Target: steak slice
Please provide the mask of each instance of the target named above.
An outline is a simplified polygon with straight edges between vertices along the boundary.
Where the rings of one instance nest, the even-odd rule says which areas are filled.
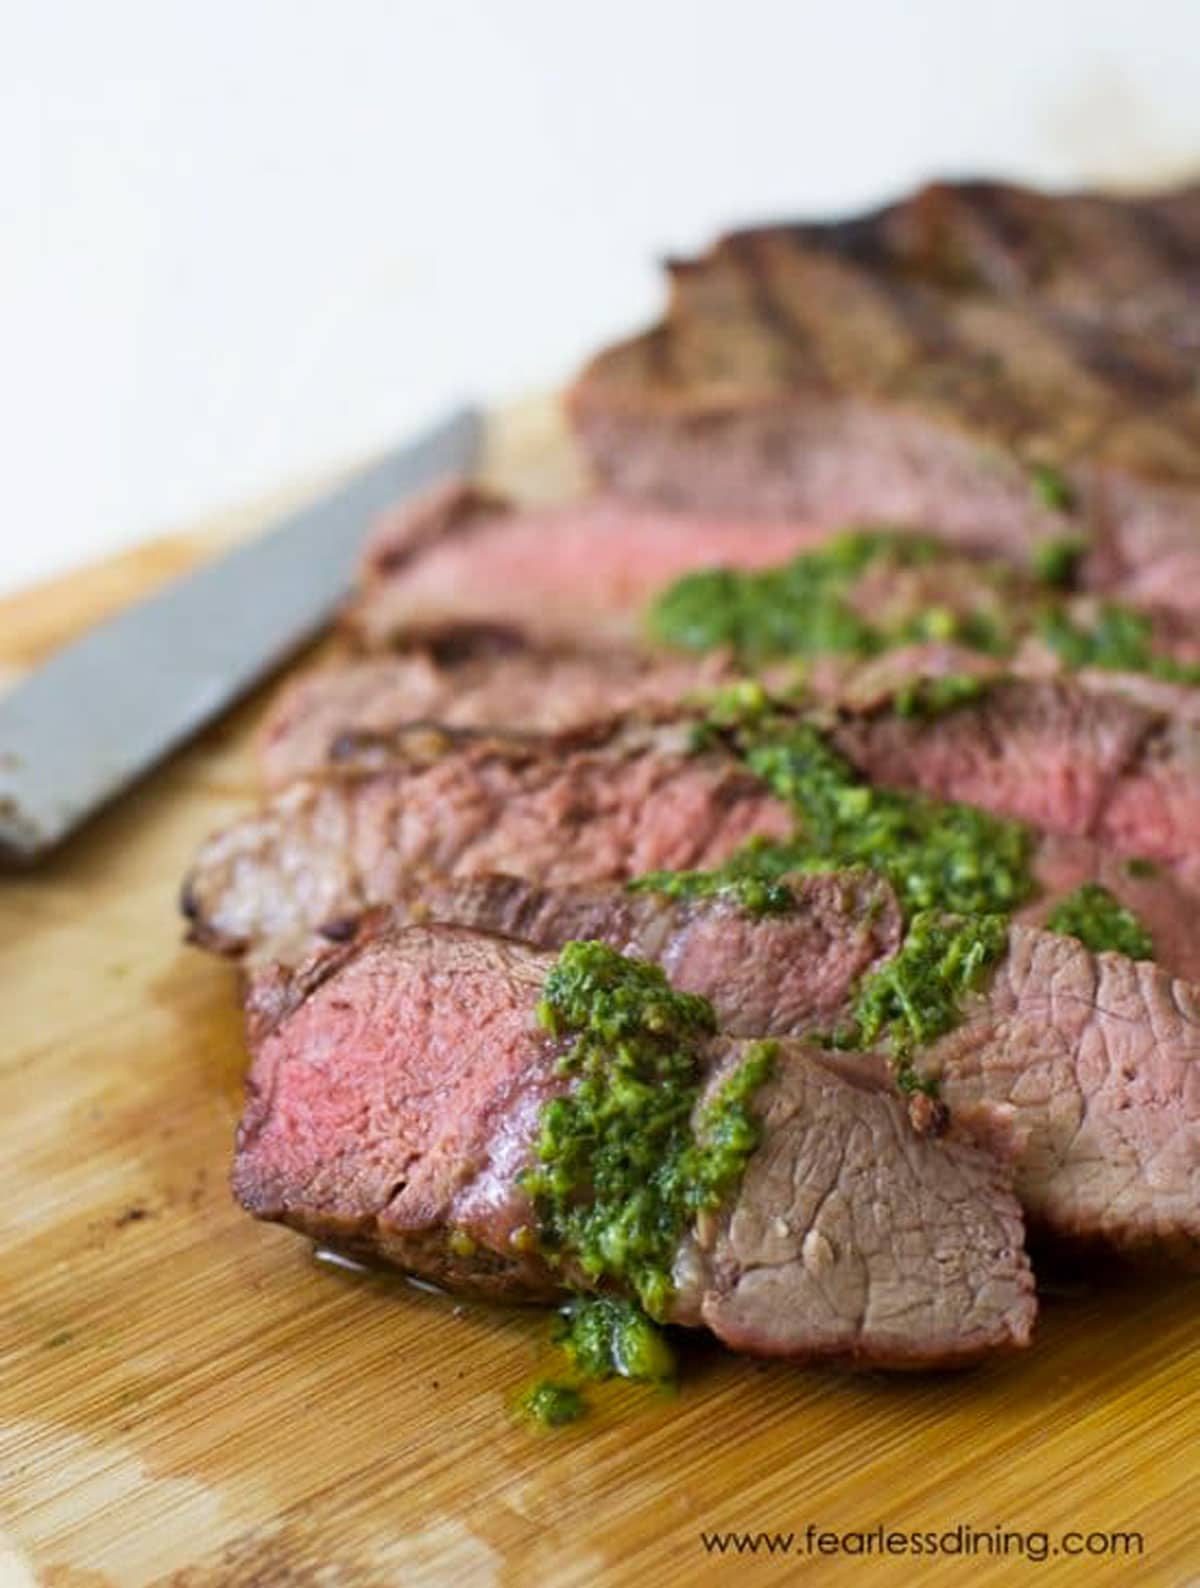
[[[1031,1222],[1062,1240],[1101,1244],[1132,1256],[1152,1252],[1200,1268],[1200,989],[1152,965],[1113,954],[1092,955],[1073,938],[1014,925],[1006,954],[983,989],[967,998],[963,1023],[918,1058],[919,1069],[940,1079],[940,1096],[953,1117],[999,1112],[1015,1122],[1015,1187]],[[673,901],[660,896],[630,897],[620,889],[553,891],[505,878],[431,886],[420,903],[433,918],[519,934],[542,948],[557,949],[582,930],[622,951],[660,962],[675,986],[711,1000],[723,1031],[735,1035],[790,1035],[835,1027],[846,1017],[858,976],[894,951],[900,936],[899,913],[887,887],[853,873],[800,880],[796,912],[772,917],[747,916],[728,900]]]
[[[505,871],[556,884],[625,880],[650,870],[720,865],[753,832],[784,839],[793,830],[791,812],[733,759],[720,750],[696,756],[687,753],[687,723],[652,726],[629,724],[588,736],[487,735],[424,727],[396,737],[376,763],[358,761],[291,784],[254,815],[213,836],[201,849],[182,890],[193,941],[220,951],[287,960],[305,952],[314,930],[338,931],[372,906],[399,901],[424,874],[466,876]]]
[[[749,570],[772,568],[828,545],[831,529],[786,519],[761,522],[643,506],[604,497],[546,507],[523,508],[459,482],[407,503],[385,518],[372,536],[364,558],[361,593],[346,611],[346,625],[369,648],[429,641],[444,661],[460,636],[485,638],[493,652],[507,644],[569,652],[651,648],[652,637],[643,620],[652,601],[682,575],[716,567]],[[885,557],[869,562],[852,583],[847,603],[865,619],[893,631],[936,608],[990,628],[1014,644],[1035,629],[1045,588],[1012,563],[946,548],[945,556],[906,564]],[[1200,634],[1178,602],[1156,603],[1115,579],[1104,590],[1145,608],[1153,650],[1182,662],[1200,662]],[[1067,602],[1066,614],[1088,629],[1095,624],[1097,597],[1084,595]]]
[[[622,952],[659,963],[680,990],[700,992],[720,1006],[722,1029],[736,1035],[797,1034],[813,1027],[828,1029],[843,1017],[857,979],[897,950],[903,937],[903,918],[892,888],[875,873],[856,868],[789,877],[796,904],[787,914],[751,915],[729,897],[686,900],[611,884],[548,886],[519,876],[488,874],[457,879],[433,876],[418,881],[403,899],[361,919],[357,930],[369,932],[389,924],[448,922],[557,949],[571,939],[600,939]],[[1155,945],[1155,963],[1173,977],[1200,984],[1200,897],[1170,872],[1151,866],[1134,870],[1104,847],[1088,841],[1048,837],[1038,843],[1031,858],[1039,895],[1015,915],[1016,923],[1041,928],[1062,898],[1087,883],[1100,883],[1142,922]],[[319,938],[305,946],[314,952],[324,940]]]
[[[438,722],[450,727],[551,734],[578,729],[623,715],[675,713],[684,697],[717,686],[731,674],[724,656],[651,659],[631,651],[548,651],[516,642],[498,651],[493,643],[465,634],[457,637],[458,653],[447,659],[440,650],[416,649],[397,654],[383,654],[302,672],[284,684],[258,732],[256,750],[261,783],[274,789],[356,752],[365,740],[390,737],[414,722]]]
[[[1136,860],[1132,863],[1106,842],[1049,835],[1039,840],[1033,854],[1033,868],[1039,895],[1015,916],[1020,924],[1042,927],[1064,896],[1089,883],[1099,883],[1139,919],[1152,938],[1155,962],[1171,975],[1200,985],[1200,877],[1188,877],[1184,866],[1174,868]]]
[[[791,811],[720,748],[688,755],[686,722],[606,724],[576,735],[501,734],[416,727],[359,748],[349,760],[289,785],[252,815],[206,841],[185,883],[183,901],[193,940],[222,952],[296,960],[323,927],[338,931],[371,907],[400,901],[427,874],[464,877],[499,871],[555,886],[624,881],[652,870],[702,868],[720,864],[751,834],[784,839],[793,831]],[[930,719],[877,715],[841,716],[830,731],[840,751],[874,782],[920,789],[1032,821],[1049,834],[1080,841],[1067,868],[1071,888],[1099,872],[1117,895],[1137,909],[1120,857],[1166,861],[1169,873],[1139,891],[1170,929],[1156,941],[1174,970],[1191,971],[1195,884],[1181,880],[1196,854],[1200,820],[1200,726],[1168,722],[1135,702],[1054,683],[1013,681],[956,710]],[[1066,849],[1035,855],[1035,871],[1057,890]]]
[[[795,516],[810,524],[884,522],[913,525],[970,548],[1021,558],[1066,527],[1084,533],[1091,548],[1081,570],[1087,587],[1195,613],[1200,607],[1200,397],[1194,384],[1200,328],[1200,185],[1147,198],[1050,197],[1018,188],[980,182],[932,185],[880,211],[842,223],[766,227],[727,235],[698,260],[671,264],[669,309],[658,327],[599,354],[569,394],[569,411],[600,481],[630,498],[682,508]]]
[[[1014,1107],[1018,1131],[1026,1130],[1016,1169],[1017,1190],[1030,1220],[1063,1238],[1102,1243],[1131,1256],[1150,1253],[1200,1267],[1200,988],[1173,978],[1151,962],[1135,962],[1116,954],[1091,955],[1073,938],[1017,926],[1010,931],[1009,949],[986,992],[969,998],[963,1023],[927,1051],[918,1067],[941,1078],[941,1095],[952,1110],[984,1102]]]
[[[283,685],[259,729],[256,748],[260,781],[270,790],[385,741],[414,722],[435,721],[448,726],[542,733],[572,732],[624,715],[660,717],[742,675],[723,651],[699,658],[645,655],[632,650],[564,651],[523,645],[515,636],[499,651],[490,636],[456,635],[454,653],[446,658],[443,647],[374,655],[302,671]],[[927,678],[970,675],[989,682],[1007,676],[1052,679],[1060,671],[1057,659],[1036,641],[1025,645],[1008,661],[945,641],[901,646],[865,663],[834,654],[813,659],[804,670],[805,687],[813,700],[859,714],[891,707],[906,688]],[[1163,718],[1200,725],[1200,689],[1147,676],[1089,668],[1072,675],[1078,688],[1091,694],[1122,696]],[[794,689],[796,674],[788,663],[761,673],[766,684]]]
[[[919,790],[1020,818],[1051,833],[1096,839],[1123,854],[1171,862],[1186,860],[1200,846],[1200,718],[1168,718],[1126,694],[1099,694],[1071,680],[1010,679],[957,709],[931,718],[883,713],[859,715],[837,723],[830,732],[835,747],[869,780],[880,785]]]
[[[859,978],[896,952],[904,936],[903,916],[891,887],[873,872],[857,869],[790,878],[797,904],[785,914],[754,915],[731,899],[673,900],[657,893],[632,892],[620,885],[546,887],[515,876],[490,875],[459,880],[432,877],[413,889],[410,898],[364,922],[365,934],[398,925],[440,921],[557,950],[571,940],[599,940],[628,955],[660,964],[674,987],[719,1000],[721,1031],[732,1036],[797,1035],[832,1027],[841,1021]]]
[[[491,630],[514,631],[544,645],[574,646],[583,634],[591,645],[621,645],[638,639],[643,609],[655,594],[685,572],[716,565],[756,568],[778,563],[828,540],[828,532],[791,521],[760,523],[725,517],[667,514],[600,497],[568,504],[516,510],[511,503],[460,481],[405,504],[379,524],[364,557],[360,593],[347,610],[346,623],[370,647],[456,625],[480,625]]]
[[[652,870],[683,870],[720,864],[749,837],[786,838],[792,829],[790,810],[721,749],[689,755],[685,723],[624,723],[577,735],[478,734],[417,726],[321,775],[297,781],[200,848],[182,894],[192,941],[220,952],[295,963],[312,949],[314,935],[347,936],[367,909],[406,901],[431,877],[468,878],[498,871],[554,887],[622,883]],[[840,724],[840,745],[865,769],[996,808],[1044,818],[1066,830],[1040,839],[1032,868],[1044,891],[1030,918],[1043,919],[1061,895],[1085,881],[1100,881],[1149,924],[1162,966],[1187,976],[1197,969],[1197,888],[1186,867],[1127,866],[1121,856],[1195,850],[1190,828],[1166,798],[1152,806],[1145,789],[1174,789],[1153,761],[1143,765],[1127,719],[1102,717],[1085,735],[1059,714],[1036,720],[1022,734],[984,701],[931,722],[883,718]],[[1111,810],[1137,817],[1121,838]],[[1143,788],[1140,812],[1129,795]]]
[[[541,1104],[569,1084],[554,1069],[559,1050],[537,1024],[533,1013],[551,957],[515,943],[452,928],[384,932],[338,955],[274,1016],[252,1023],[254,1053],[234,1172],[235,1192],[249,1211],[353,1250],[370,1252],[455,1290],[505,1299],[544,1301],[581,1276],[554,1270],[528,1249],[535,1216],[518,1178],[529,1161]],[[1036,1306],[1019,1211],[1000,1162],[969,1142],[921,1137],[911,1127],[903,1103],[868,1078],[841,1076],[804,1042],[783,1042],[771,1078],[753,1099],[763,1136],[730,1205],[699,1220],[680,1244],[672,1322],[707,1328],[736,1349],[801,1359],[833,1358],[881,1368],[952,1366],[1028,1343]],[[706,1060],[713,1087],[741,1060],[745,1047],[725,1039],[710,1043]]]

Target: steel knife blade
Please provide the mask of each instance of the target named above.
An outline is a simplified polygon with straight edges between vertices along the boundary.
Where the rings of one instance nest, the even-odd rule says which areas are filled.
[[[480,410],[467,406],[361,468],[327,494],[284,517],[260,536],[201,566],[93,629],[61,651],[0,698],[0,857],[22,860],[36,858],[253,686],[320,631],[350,588],[365,529],[376,513],[441,478],[472,469],[482,448],[483,420]]]

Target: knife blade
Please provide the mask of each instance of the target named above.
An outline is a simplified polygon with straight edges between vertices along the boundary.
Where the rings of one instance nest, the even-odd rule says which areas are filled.
[[[55,844],[91,813],[177,747],[319,632],[350,588],[365,529],[377,512],[445,476],[471,469],[482,447],[483,421],[481,411],[465,405],[426,431],[361,468],[327,494],[289,514],[257,538],[200,567],[88,632],[49,660],[0,699],[0,858],[30,860]]]

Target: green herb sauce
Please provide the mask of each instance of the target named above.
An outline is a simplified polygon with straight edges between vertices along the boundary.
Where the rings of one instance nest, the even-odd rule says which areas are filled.
[[[1125,906],[1103,885],[1088,882],[1065,897],[1049,916],[1046,925],[1049,930],[1075,937],[1093,952],[1113,951],[1141,960],[1154,958],[1154,946],[1151,936],[1136,914]]]
[[[1200,685],[1200,665],[1180,663],[1153,650],[1150,619],[1144,614],[1116,603],[1104,603],[1099,609],[1095,622],[1089,628],[1078,624],[1060,607],[1051,607],[1043,613],[1039,626],[1041,637],[1069,668],[1076,669],[1086,667],[1142,673],[1168,681]]]
[[[956,915],[1010,913],[1031,896],[1034,886],[1029,863],[1032,836],[1024,825],[965,804],[871,786],[831,747],[816,726],[777,712],[760,686],[743,683],[724,693],[692,736],[697,747],[723,742],[797,813],[797,833],[790,841],[751,838],[720,867],[704,871],[655,872],[634,880],[630,887],[681,897],[729,896],[757,914],[784,911],[795,901],[784,880],[789,873],[865,866],[890,880],[906,913],[935,909]]]
[[[663,1333],[634,1302],[624,1299],[605,1297],[576,1297],[562,1311],[554,1338],[576,1373],[586,1380],[603,1382],[617,1375],[638,1382],[666,1383],[676,1376],[676,1358]]]
[[[827,870],[860,863],[884,875],[896,890],[906,914],[933,908],[956,914],[1009,913],[1028,898],[1034,888],[1029,866],[1030,834],[1024,824],[996,816],[972,806],[899,791],[876,788],[863,780],[810,723],[787,721],[763,722],[739,733],[734,740],[747,766],[796,811],[800,829],[796,856]]]
[[[673,1295],[672,1266],[681,1233],[699,1212],[717,1207],[736,1184],[759,1136],[748,1099],[769,1073],[775,1045],[757,1044],[692,1123],[702,1088],[701,1045],[716,1029],[712,1006],[704,999],[674,991],[659,967],[629,958],[598,942],[572,942],[564,947],[547,977],[538,1011],[540,1022],[553,1036],[570,1039],[559,1065],[575,1085],[542,1108],[533,1162],[521,1178],[536,1207],[540,1247],[552,1261],[569,1261],[590,1283],[615,1282],[632,1292],[652,1319],[665,1318]]]
[[[1001,957],[1007,946],[1008,916],[987,913],[962,919],[925,910],[913,917],[900,952],[863,980],[856,995],[850,1027],[834,1036],[835,1045],[862,1048],[873,1046],[885,1037],[889,1040],[897,1081],[901,1090],[936,1093],[936,1081],[920,1076],[912,1064],[915,1050],[944,1034],[960,1023],[962,996],[979,986],[989,968]]]
[[[1015,637],[1010,626],[1006,626],[984,613],[975,611],[958,612],[943,606],[932,606],[914,615],[887,636],[881,649],[922,641],[953,642],[991,656],[1004,657],[1012,653]]]
[[[648,622],[652,638],[667,646],[696,652],[727,646],[748,665],[774,657],[842,653],[868,657],[897,642],[856,613],[846,599],[854,583],[871,563],[884,558],[899,566],[928,561],[938,555],[936,544],[927,538],[861,530],[836,536],[824,547],[776,567],[755,571],[708,569],[685,575],[663,592],[649,610]]]
[[[760,838],[749,840],[722,866],[708,870],[654,871],[630,880],[629,890],[659,893],[676,898],[727,898],[750,915],[782,914],[792,909],[796,901],[792,889],[778,877],[803,868],[803,856],[789,845],[773,843]]]
[[[578,1389],[571,1385],[550,1380],[540,1380],[530,1387],[521,1398],[518,1404],[520,1412],[531,1421],[546,1428],[554,1428],[564,1426],[580,1419],[587,1410],[585,1399]]]
[[[1069,535],[1055,537],[1044,541],[1034,548],[1033,563],[1035,574],[1042,583],[1057,589],[1067,589],[1074,581],[1079,563],[1087,549],[1087,543],[1081,536]]]
[[[884,560],[897,567],[929,562],[942,553],[930,538],[864,530],[835,537],[828,545],[777,567],[748,572],[719,568],[689,573],[666,589],[648,611],[648,625],[653,639],[669,647],[694,651],[728,647],[746,667],[772,659],[838,653],[866,659],[913,641],[949,641],[1001,659],[1014,653],[1023,626],[986,612],[933,605],[888,628],[873,623],[855,611],[849,600],[854,584],[869,565]],[[1181,663],[1154,650],[1149,618],[1118,603],[1104,603],[1091,625],[1077,622],[1061,596],[1047,596],[1034,623],[1036,630],[1070,670],[1087,666],[1143,673],[1169,681],[1200,685],[1200,665]],[[982,685],[961,677],[917,681],[899,688],[896,709],[907,715],[948,710],[976,697]],[[1069,586],[1086,543],[1077,535],[1050,538],[1034,551],[1034,569],[1042,583],[1060,589]],[[1053,471],[1042,470],[1036,477],[1065,484]],[[1061,487],[1046,485],[1056,507]]]
[[[584,1386],[620,1377],[632,1382],[672,1386],[678,1373],[675,1355],[663,1332],[634,1301],[605,1295],[574,1298],[559,1311],[550,1339],[564,1359],[564,1372],[534,1382],[516,1404],[521,1416],[544,1427],[558,1427],[577,1420],[589,1411]]]
[[[970,674],[943,674],[910,679],[901,686],[894,698],[894,709],[900,717],[934,717],[980,698],[989,686],[990,681]]]
[[[1075,505],[1074,493],[1069,481],[1061,471],[1049,465],[1037,464],[1030,469],[1030,482],[1035,497],[1042,506],[1052,511],[1063,513],[1069,512]]]

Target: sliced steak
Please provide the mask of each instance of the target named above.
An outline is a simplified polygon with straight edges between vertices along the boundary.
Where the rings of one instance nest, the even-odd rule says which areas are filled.
[[[370,657],[300,673],[285,684],[262,724],[256,746],[261,782],[272,789],[357,751],[364,739],[393,735],[407,724],[435,721],[454,728],[481,728],[551,734],[634,713],[653,714],[676,710],[685,697],[717,685],[730,674],[724,656],[652,660],[631,651],[583,652],[547,651],[518,644],[498,653],[486,643],[478,649],[463,635],[461,653],[449,661],[426,649]]]
[[[1046,681],[1011,679],[953,711],[930,718],[882,713],[859,715],[836,723],[830,734],[838,749],[870,782],[918,790],[1020,818],[1048,832],[1096,839],[1127,855],[1182,862],[1200,846],[1200,720],[1169,719],[1125,694],[1100,694],[1067,680]]]
[[[556,949],[572,939],[600,939],[620,951],[660,963],[680,990],[699,992],[719,1004],[723,1029],[738,1036],[829,1028],[843,1016],[857,978],[898,949],[903,933],[902,915],[892,890],[876,873],[855,869],[790,877],[797,906],[786,914],[753,916],[727,898],[678,900],[613,884],[554,887],[510,875],[422,879],[402,900],[360,920],[358,930],[432,921],[454,923]],[[1016,915],[1017,924],[1041,927],[1063,897],[1087,883],[1100,883],[1138,917],[1153,939],[1156,963],[1172,976],[1200,984],[1200,896],[1163,867],[1136,867],[1091,841],[1046,837],[1036,845],[1031,860],[1039,895]],[[304,946],[310,953],[326,940],[319,936]]]
[[[285,683],[264,719],[257,738],[257,760],[262,786],[272,790],[387,739],[413,722],[436,721],[447,726],[547,733],[573,731],[628,714],[660,718],[743,674],[724,651],[700,657],[654,656],[630,650],[552,650],[524,645],[514,637],[499,651],[489,637],[458,633],[454,653],[422,648],[344,661],[303,672]],[[811,659],[804,669],[804,685],[813,700],[858,714],[889,707],[905,690],[927,678],[970,675],[987,682],[1006,676],[1053,679],[1062,671],[1057,657],[1033,640],[1006,660],[945,641],[903,645],[867,662],[833,654]],[[1081,691],[1130,699],[1160,717],[1200,725],[1200,688],[1141,675],[1089,668],[1072,675]],[[797,672],[785,662],[759,672],[767,684],[794,693]]]
[[[993,183],[936,184],[878,212],[842,223],[767,227],[728,235],[698,260],[671,264],[671,302],[661,325],[596,357],[570,392],[569,409],[600,481],[627,497],[682,508],[795,516],[810,524],[885,522],[918,526],[964,546],[1019,558],[1066,527],[1084,533],[1091,548],[1082,570],[1087,586],[1196,613],[1200,608],[1200,400],[1194,376],[1200,345],[1200,186],[1147,198],[1052,197]]]
[[[540,1105],[568,1084],[554,1069],[558,1050],[536,1023],[533,1012],[551,958],[522,945],[459,930],[415,928],[384,933],[339,956],[272,1020],[259,1019],[234,1172],[235,1193],[250,1211],[354,1250],[369,1251],[455,1290],[514,1300],[550,1300],[575,1274],[553,1270],[529,1249],[534,1212],[518,1181],[530,1158]],[[998,1160],[970,1143],[918,1136],[901,1102],[869,1079],[841,1076],[803,1042],[781,1043],[773,1077],[754,1096],[763,1136],[730,1206],[701,1219],[680,1244],[672,1322],[707,1328],[737,1349],[802,1359],[832,1358],[885,1367],[953,1366],[1028,1342],[1036,1309],[1018,1209]],[[744,1052],[726,1039],[711,1043],[706,1060],[715,1086]]]
[[[791,521],[763,524],[736,519],[666,514],[599,497],[563,505],[515,510],[511,504],[459,483],[403,507],[379,525],[366,551],[360,595],[348,610],[347,624],[368,645],[377,646],[459,624],[514,631],[542,644],[576,646],[583,635],[590,644],[620,645],[638,639],[644,609],[653,596],[685,572],[709,566],[765,567],[826,541],[828,533]]]
[[[637,505],[604,497],[546,507],[525,508],[458,483],[401,507],[378,526],[365,555],[361,593],[346,611],[349,630],[370,648],[429,641],[442,660],[464,634],[468,650],[482,638],[494,652],[524,646],[570,652],[651,648],[652,638],[644,619],[652,600],[683,575],[715,567],[746,570],[771,568],[829,544],[829,529],[783,519],[761,523]],[[895,632],[933,609],[992,628],[998,639],[1018,642],[1036,626],[1044,587],[1011,563],[948,550],[933,561],[899,566],[887,557],[869,563],[851,585],[847,604],[876,625]],[[1200,635],[1175,602],[1158,603],[1116,580],[1107,591],[1146,609],[1154,649],[1181,662],[1200,662]],[[1096,619],[1096,597],[1083,595],[1067,603],[1071,620],[1090,627]]]
[[[964,1134],[941,1140],[914,1132],[903,1102],[881,1083],[801,1043],[784,1042],[777,1063],[777,1075],[755,1102],[763,1122],[763,1141],[749,1162],[736,1198],[717,1219],[704,1221],[684,1244],[675,1268],[680,1288],[675,1321],[702,1324],[734,1350],[764,1355],[845,1360],[860,1366],[922,1369],[957,1366],[1028,1343],[1035,1312],[1032,1279],[1024,1258],[1019,1204],[1009,1194],[1010,1172],[993,1151]]]
[[[1038,896],[1018,913],[1016,920],[1025,925],[1042,927],[1064,896],[1091,882],[1103,886],[1140,920],[1153,941],[1155,962],[1171,975],[1200,985],[1200,877],[1188,877],[1186,866],[1168,867],[1122,856],[1107,842],[1050,835],[1039,840],[1033,855],[1033,871],[1039,887]]]
[[[1017,926],[987,991],[969,998],[964,1022],[924,1054],[919,1067],[941,1078],[941,1095],[952,1111],[982,1103],[1012,1106],[1025,1137],[1015,1171],[1018,1191],[1030,1220],[1062,1238],[1099,1242],[1135,1256],[1147,1252],[1200,1267],[1200,988],[1173,978],[1151,962],[1134,962],[1116,954],[1091,955],[1073,938]]]
[[[688,755],[685,723],[599,727],[591,736],[487,735],[420,727],[359,749],[358,757],[290,785],[259,810],[202,845],[183,891],[192,940],[221,952],[295,961],[309,951],[314,933],[348,931],[367,908],[404,901],[429,876],[464,878],[502,872],[552,886],[623,882],[649,871],[718,865],[752,833],[780,839],[792,833],[792,813],[721,749]],[[873,776],[1037,820],[1051,833],[1033,854],[1034,875],[1046,889],[1041,912],[1082,881],[1100,880],[1148,921],[1162,962],[1179,974],[1193,974],[1200,943],[1194,930],[1200,879],[1183,880],[1197,848],[1189,813],[1200,775],[1188,780],[1185,760],[1146,756],[1160,741],[1157,730],[1147,737],[1142,707],[1097,697],[1103,710],[1079,712],[1080,691],[1064,705],[1052,684],[1027,686],[1054,708],[1022,719],[1004,685],[971,706],[928,721],[889,716],[842,720],[835,732],[841,749]],[[1184,857],[1148,878],[1131,875],[1122,858],[1162,855]]]
[[[601,940],[622,953],[660,964],[675,987],[713,998],[719,988],[721,1029],[731,1035],[796,1034],[833,1027],[840,1021],[859,978],[899,949],[904,929],[900,908],[889,885],[865,869],[793,878],[796,907],[785,914],[754,916],[727,899],[680,901],[615,885],[547,887],[517,877],[491,875],[456,881],[431,877],[408,898],[367,924],[367,931],[423,921],[443,922],[523,940],[545,949],[558,949],[571,940]]]
[[[505,871],[556,884],[626,880],[645,871],[717,865],[754,832],[782,838],[792,831],[791,812],[724,752],[688,755],[686,725],[636,726],[607,731],[593,743],[561,737],[453,734],[441,729],[416,730],[391,742],[376,765],[357,762],[291,784],[257,813],[213,837],[202,848],[184,886],[183,905],[193,940],[225,952],[294,959],[316,929],[354,919],[370,906],[399,901],[424,874],[463,876]]]
[[[1200,990],[1150,963],[1136,964],[1116,954],[1091,955],[1074,939],[1017,925],[1011,929],[1008,952],[983,990],[967,999],[963,1024],[927,1051],[918,1067],[940,1078],[940,1096],[954,1118],[999,1110],[1015,1121],[1017,1191],[1031,1221],[1060,1239],[1098,1243],[1134,1255],[1148,1251],[1200,1268]],[[723,1030],[736,1035],[796,1034],[835,1027],[846,1017],[857,978],[895,948],[900,920],[887,888],[852,875],[801,880],[796,913],[764,918],[746,915],[726,900],[675,902],[660,897],[631,899],[619,889],[549,891],[507,879],[434,886],[423,901],[433,918],[518,933],[545,949],[558,948],[581,930],[623,951],[660,962],[677,988],[710,998]],[[862,1069],[858,1056],[828,1061]]]

